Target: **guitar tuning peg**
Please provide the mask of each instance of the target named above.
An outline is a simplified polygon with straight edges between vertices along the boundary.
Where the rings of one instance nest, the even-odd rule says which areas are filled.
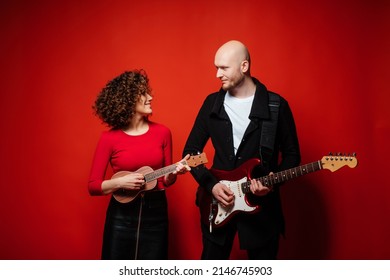
[[[329,152],[329,156],[332,156],[333,155],[332,152]]]
[[[356,153],[355,152],[351,155],[354,157],[356,157]]]

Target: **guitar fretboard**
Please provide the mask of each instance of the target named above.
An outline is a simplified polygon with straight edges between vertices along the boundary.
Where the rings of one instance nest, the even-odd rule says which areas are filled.
[[[275,184],[281,183],[294,178],[317,171],[322,169],[321,161],[318,161],[303,165],[293,168],[278,172],[271,175],[264,176],[256,179],[261,182],[265,186],[271,186]],[[242,183],[241,187],[244,194],[250,192],[250,181]]]

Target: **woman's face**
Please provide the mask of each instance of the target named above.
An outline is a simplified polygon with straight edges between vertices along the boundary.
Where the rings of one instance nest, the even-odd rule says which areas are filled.
[[[147,93],[144,95],[142,94],[140,95],[135,107],[135,114],[137,114],[143,116],[148,116],[152,114],[152,105],[151,107],[152,96]]]

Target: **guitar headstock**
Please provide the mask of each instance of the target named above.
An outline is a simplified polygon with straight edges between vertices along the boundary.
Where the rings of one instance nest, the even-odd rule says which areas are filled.
[[[357,161],[356,155],[354,152],[352,155],[348,155],[339,153],[337,155],[333,155],[331,154],[327,156],[325,156],[321,159],[322,167],[329,170],[333,172],[339,169],[344,166],[349,166],[350,168],[354,168],[356,167],[358,162]]]
[[[208,162],[206,155],[207,154],[203,152],[203,153],[195,155],[190,156],[190,158],[186,160],[187,165],[191,167],[196,167],[196,166],[204,164]]]

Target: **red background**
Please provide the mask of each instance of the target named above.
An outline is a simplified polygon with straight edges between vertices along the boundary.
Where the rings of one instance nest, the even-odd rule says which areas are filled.
[[[104,219],[108,197],[90,197],[87,191],[87,182],[94,149],[101,132],[106,129],[93,114],[91,107],[97,94],[107,81],[127,69],[144,68],[149,75],[155,96],[153,121],[164,123],[172,129],[174,144],[174,158],[178,160],[197,111],[206,95],[218,89],[220,84],[215,77],[214,56],[217,47],[231,39],[239,39],[248,46],[252,57],[252,73],[272,90],[282,94],[289,101],[294,113],[301,145],[302,164],[318,160],[330,152],[356,152],[359,164],[355,169],[345,167],[334,173],[325,170],[290,181],[283,187],[282,194],[287,223],[287,236],[281,243],[280,259],[390,259],[390,202],[390,191],[387,174],[389,122],[388,104],[389,84],[389,23],[390,1],[323,0],[317,1],[265,1],[257,0],[235,1],[152,1],[32,1],[14,0],[0,2],[1,63],[2,67],[0,103],[1,121],[0,153],[1,157],[0,234],[0,259],[99,259]],[[194,203],[196,183],[188,173],[168,190],[170,221],[170,259],[198,259],[201,251],[201,239],[198,223],[199,215]],[[237,242],[231,257],[245,259],[245,254],[237,249]],[[212,151],[208,148],[208,158],[212,160]]]

